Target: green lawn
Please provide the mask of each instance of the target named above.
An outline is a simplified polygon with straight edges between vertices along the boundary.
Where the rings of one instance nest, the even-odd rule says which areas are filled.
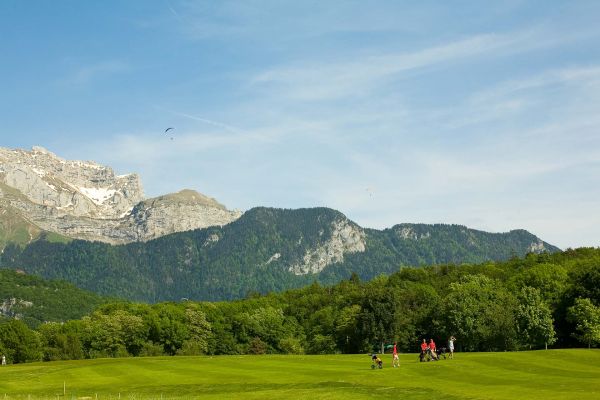
[[[266,399],[429,399],[600,399],[600,350],[552,350],[544,351],[509,353],[459,353],[454,360],[442,360],[438,362],[418,363],[416,354],[401,355],[401,368],[391,369],[391,355],[384,355],[384,370],[370,370],[370,357],[366,355],[170,357],[107,359],[15,365],[0,368],[0,399],[60,399],[66,382],[66,398],[117,399],[175,398]]]

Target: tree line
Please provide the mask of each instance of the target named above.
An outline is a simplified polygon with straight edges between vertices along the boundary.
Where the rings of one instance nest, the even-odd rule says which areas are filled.
[[[12,363],[40,360],[55,360],[108,357],[171,355],[284,353],[289,354],[368,353],[387,343],[397,342],[399,351],[416,352],[421,338],[433,338],[440,344],[453,334],[459,351],[497,351],[582,346],[590,347],[600,344],[600,249],[582,248],[553,254],[532,254],[502,262],[489,262],[481,264],[441,265],[419,268],[404,267],[390,276],[380,276],[364,282],[356,275],[333,286],[323,286],[316,282],[303,288],[265,295],[251,294],[246,299],[226,302],[198,302],[188,301],[148,304],[129,302],[114,302],[102,305],[82,319],[44,323],[32,329],[20,320],[6,319],[0,322],[0,351]]]

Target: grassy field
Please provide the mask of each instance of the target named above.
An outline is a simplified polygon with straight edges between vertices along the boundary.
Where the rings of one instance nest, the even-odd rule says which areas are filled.
[[[174,398],[233,399],[415,399],[600,399],[600,350],[552,350],[530,352],[457,354],[456,359],[425,363],[417,363],[417,356],[411,354],[401,355],[401,368],[391,368],[391,355],[384,356],[384,369],[370,370],[370,357],[366,355],[173,357],[106,359],[14,365],[0,368],[0,399],[63,399],[63,382],[66,382],[66,398],[115,399],[170,399]]]

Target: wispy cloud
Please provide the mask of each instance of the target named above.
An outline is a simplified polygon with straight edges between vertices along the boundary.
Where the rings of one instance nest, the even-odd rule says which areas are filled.
[[[495,83],[489,87],[481,88],[469,94],[464,100],[435,109],[413,110],[414,117],[418,119],[427,119],[429,125],[442,132],[463,132],[462,138],[472,130],[477,135],[469,135],[472,140],[485,141],[487,136],[478,129],[485,129],[486,133],[496,131],[509,122],[521,141],[524,135],[548,135],[549,129],[555,122],[560,125],[578,125],[579,127],[597,123],[597,114],[593,111],[600,106],[600,65],[588,65],[544,70],[518,78]],[[529,126],[524,129],[517,129],[519,125]],[[530,124],[537,124],[537,128],[532,128]],[[549,131],[558,132],[559,130],[552,128]],[[501,129],[505,129],[504,136],[508,133],[506,128]],[[582,131],[578,130],[580,136]]]
[[[348,96],[365,95],[371,90],[378,88],[390,79],[398,77],[402,73],[440,67],[449,63],[466,62],[475,57],[497,57],[509,54],[513,54],[550,44],[543,31],[531,30],[499,34],[479,34],[411,52],[395,53],[385,52],[379,55],[363,56],[359,54],[354,55],[360,61],[350,60],[345,62],[308,64],[285,66],[270,69],[256,76],[251,83],[255,85],[263,85],[269,89],[276,90],[280,95],[299,100],[334,100]]]
[[[547,70],[533,76],[506,81],[490,89],[484,90],[471,95],[469,101],[474,104],[488,104],[494,101],[521,94],[529,94],[533,91],[544,87],[564,85],[575,85],[587,87],[596,87],[600,85],[600,66],[596,65],[579,67],[579,66],[557,69],[553,69]]]
[[[93,64],[82,66],[69,73],[68,75],[60,80],[61,83],[69,85],[87,85],[95,80],[117,74],[125,73],[131,71],[131,66],[125,62],[117,60],[107,60],[109,61],[104,61]]]
[[[170,1],[168,0],[166,0],[167,7],[172,14],[179,19],[181,17],[178,12],[174,9]]]
[[[155,134],[128,134],[118,135],[109,140],[104,140],[94,143],[95,147],[101,147],[99,154],[111,153],[111,157],[118,165],[126,162],[134,165],[153,164],[160,161],[175,160],[182,162],[196,158],[200,155],[218,150],[229,151],[250,146],[255,146],[264,141],[268,140],[268,136],[261,133],[240,133],[224,134],[218,131],[204,131],[200,132],[177,132],[170,136],[162,136],[157,138]]]
[[[587,185],[592,173],[600,167],[600,138],[598,134],[600,101],[600,67],[594,64],[529,72],[518,79],[509,79],[471,92],[464,101],[424,109],[409,102],[392,97],[384,91],[376,90],[369,96],[370,102],[334,102],[314,108],[292,107],[303,103],[304,98],[282,97],[270,105],[286,117],[306,118],[321,127],[321,135],[328,139],[323,144],[338,152],[337,167],[326,168],[322,163],[310,184],[315,203],[341,209],[366,226],[386,227],[400,221],[464,223],[482,229],[497,231],[522,227],[543,235],[545,239],[564,247],[576,245],[576,241],[565,240],[565,232],[556,221],[547,218],[561,204],[580,204],[581,212],[594,215],[594,206],[589,202],[582,202],[579,196],[594,197],[600,194],[598,190]],[[592,243],[580,232],[592,232],[584,217],[570,216],[562,210],[555,215],[573,222],[569,235],[578,237],[581,243]],[[569,178],[570,190],[547,197],[544,193],[554,193],[556,182]],[[364,189],[370,186],[379,188],[374,196],[369,196]],[[369,138],[386,137],[379,147]],[[385,74],[365,83],[370,87]],[[281,81],[293,81],[292,77],[284,76]],[[394,107],[383,106],[391,99]],[[368,146],[360,146],[361,141],[368,141]]]
[[[184,1],[175,3],[185,16],[185,23],[179,27],[186,37],[195,40],[233,38],[245,40],[256,40],[268,38],[268,42],[261,43],[265,46],[271,46],[303,38],[317,38],[325,35],[346,32],[367,32],[404,31],[421,29],[408,12],[397,15],[390,15],[381,7],[365,7],[360,3],[352,2],[316,2],[308,1],[302,2],[250,0],[244,2],[223,0],[218,2],[206,2]]]
[[[600,168],[600,113],[600,68],[590,40],[599,30],[558,29],[553,19],[537,19],[496,24],[494,14],[476,22],[462,20],[439,27],[427,6],[412,11],[430,24],[405,28],[403,10],[396,9],[378,25],[382,13],[355,2],[347,15],[336,7],[255,2],[182,2],[167,0],[160,9],[160,29],[182,40],[186,49],[199,49],[203,62],[195,55],[171,66],[186,78],[178,81],[169,73],[169,86],[156,123],[177,127],[174,139],[134,129],[89,145],[87,157],[139,172],[154,194],[190,186],[217,198],[229,206],[247,208],[258,205],[293,207],[324,205],[339,209],[362,225],[381,228],[405,221],[462,223],[493,231],[526,228],[563,247],[572,244],[565,231],[573,238],[576,231],[595,232],[583,214],[600,224],[592,199],[600,196],[600,190],[590,183]],[[89,82],[119,71],[119,65],[88,66],[73,74],[73,82]],[[569,204],[578,210],[566,210],[563,204]]]
[[[216,127],[221,128],[229,132],[237,134],[243,134],[244,132],[239,129],[224,123],[188,114],[179,112],[172,112],[172,114],[200,122]]]

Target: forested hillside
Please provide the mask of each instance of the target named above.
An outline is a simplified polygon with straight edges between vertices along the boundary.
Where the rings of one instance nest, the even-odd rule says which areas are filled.
[[[70,283],[59,281],[50,281],[20,272],[8,270],[0,270],[0,317],[21,319],[30,326],[35,326],[47,321],[55,321],[59,322],[79,318],[89,313],[101,304],[108,302],[109,300],[93,293],[79,289]]]
[[[169,235],[149,242],[115,246],[97,242],[75,241],[68,243],[51,243],[46,240],[38,240],[25,247],[8,245],[0,258],[0,267],[19,269],[47,278],[67,280],[82,288],[106,295],[151,302],[185,298],[199,300],[220,300],[242,298],[253,292],[263,293],[301,287],[314,281],[332,284],[348,278],[354,272],[362,279],[370,279],[381,274],[391,274],[401,266],[446,263],[474,263],[492,260],[505,260],[512,256],[522,256],[531,251],[554,251],[559,250],[522,229],[500,234],[482,232],[455,225],[423,225],[405,224],[381,231],[369,229],[364,230],[337,211],[325,208],[290,210],[257,208],[247,211],[239,220],[222,227],[214,227]]]
[[[554,254],[533,254],[503,262],[462,265],[443,265],[419,268],[406,267],[388,277],[380,276],[368,282],[361,282],[356,275],[333,286],[323,286],[315,283],[303,288],[230,302],[200,303],[189,301],[156,304],[116,303],[104,305],[88,316],[65,324],[41,324],[37,335],[18,321],[0,322],[0,347],[12,362],[62,359],[154,355],[297,353],[322,354],[371,352],[395,341],[402,352],[416,352],[422,338],[434,338],[440,348],[452,334],[459,351],[495,351],[600,345],[600,249],[583,248]]]

